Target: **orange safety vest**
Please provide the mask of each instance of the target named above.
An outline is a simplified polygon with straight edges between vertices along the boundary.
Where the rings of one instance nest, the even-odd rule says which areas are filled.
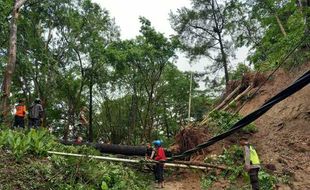
[[[26,106],[24,105],[17,105],[16,107],[16,111],[15,115],[17,116],[24,117],[26,113]]]

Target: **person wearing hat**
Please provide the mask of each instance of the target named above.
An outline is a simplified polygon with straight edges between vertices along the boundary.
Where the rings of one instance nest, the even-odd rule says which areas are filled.
[[[166,157],[164,149],[162,146],[162,141],[158,140],[153,141],[153,143],[155,147],[155,161],[158,161],[158,163],[156,163],[154,170],[155,177],[156,183],[157,181],[159,187],[162,188],[164,187],[164,161],[166,161]]]
[[[41,121],[41,120],[43,117],[43,108],[41,104],[41,100],[38,98],[36,98],[33,105],[30,107],[29,120],[29,128],[37,128],[35,129],[39,128]]]

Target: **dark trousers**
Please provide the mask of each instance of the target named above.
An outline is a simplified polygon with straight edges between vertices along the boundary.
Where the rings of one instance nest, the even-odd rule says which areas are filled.
[[[165,181],[164,180],[164,164],[158,163],[157,163],[154,168],[155,180],[160,183],[161,182]]]
[[[24,117],[19,116],[15,115],[13,127],[16,128],[24,128]]]
[[[40,119],[36,118],[29,118],[29,128],[33,128],[38,129],[40,125]]]
[[[259,181],[258,176],[259,168],[252,168],[248,173],[250,177],[250,181],[252,186],[252,190],[259,190]]]

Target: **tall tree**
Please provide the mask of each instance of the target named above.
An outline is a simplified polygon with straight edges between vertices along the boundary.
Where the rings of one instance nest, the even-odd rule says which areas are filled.
[[[168,65],[171,65],[171,59],[174,55],[174,51],[175,47],[171,41],[163,36],[164,35],[156,31],[151,25],[150,21],[144,18],[139,18],[142,25],[140,30],[141,34],[135,38],[137,39],[122,42],[110,47],[111,59],[116,63],[115,68],[120,74],[119,76],[124,80],[128,82],[126,86],[132,96],[132,101],[130,115],[131,121],[137,122],[137,118],[143,127],[143,133],[141,139],[150,141],[154,125],[155,111],[155,107],[158,96],[158,88],[164,71]],[[133,131],[133,125],[129,130]],[[138,110],[138,104],[140,105]]]
[[[10,92],[12,79],[15,69],[16,59],[16,49],[17,29],[17,22],[19,15],[19,11],[20,9],[27,0],[14,0],[14,5],[12,9],[12,15],[10,23],[10,35],[9,40],[8,57],[8,61],[5,72],[2,84],[2,92],[0,105],[1,113],[5,121],[7,118],[7,116],[10,110],[9,101]]]
[[[181,42],[183,49],[187,51],[190,56],[197,56],[201,55],[207,57],[213,61],[214,65],[217,65],[216,69],[223,68],[225,76],[225,81],[227,85],[229,80],[228,69],[229,58],[231,51],[231,40],[228,36],[227,29],[228,22],[227,15],[228,4],[226,3],[219,4],[216,0],[192,0],[192,5],[191,9],[187,8],[178,9],[176,13],[170,13],[170,19],[173,29],[177,32],[178,36],[177,36]]]
[[[298,1],[274,0],[255,1],[251,0],[234,0],[232,4],[234,9],[229,10],[236,10],[242,16],[238,16],[234,13],[230,12],[229,21],[231,23],[229,29],[233,35],[235,43],[238,47],[245,45],[251,48],[249,59],[257,69],[269,69],[275,67],[283,55],[284,55],[302,39],[307,37],[304,32],[306,27],[306,21],[305,16],[307,8],[305,8],[303,12]],[[304,55],[300,56],[293,55],[290,61],[297,65],[297,60],[305,56]],[[300,51],[296,51],[297,54]]]

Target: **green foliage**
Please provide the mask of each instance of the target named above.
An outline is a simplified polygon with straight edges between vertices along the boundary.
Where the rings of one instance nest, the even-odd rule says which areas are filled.
[[[76,188],[76,184],[80,184],[84,188],[95,188],[119,190],[124,189],[148,189],[148,185],[145,181],[140,179],[145,179],[145,175],[144,177],[135,171],[128,167],[118,164],[114,164],[86,158],[64,157],[65,156],[51,155],[50,160],[55,171],[57,171],[63,175],[54,179],[52,184],[60,184],[56,187],[62,188],[60,187],[66,186],[70,189]],[[81,152],[90,153],[94,150],[86,150],[92,148],[82,148],[70,147],[71,150],[76,153]],[[73,150],[75,149],[81,149],[79,150]]]
[[[38,156],[42,156],[46,155],[48,150],[51,148],[54,143],[54,138],[45,130],[35,130],[31,129],[30,131],[24,132],[26,131],[22,131],[4,130],[0,131],[0,147],[2,147],[11,151],[18,161],[19,160],[26,154],[29,153],[34,154]]]
[[[22,133],[20,132],[16,132],[15,134],[10,130],[6,133],[8,134],[4,133],[2,138],[7,138],[7,142],[4,143],[4,145],[8,145],[7,146],[12,152],[15,156],[17,160],[20,160],[23,155],[26,154],[26,153],[30,147],[30,139]]]
[[[217,179],[216,175],[212,174],[210,174],[204,177],[202,177],[201,182],[201,187],[203,190],[207,190],[211,188],[214,181],[218,180]]]
[[[259,177],[260,188],[263,190],[267,190],[274,189],[274,187],[276,183],[279,180],[276,177],[270,174],[265,172],[266,171],[261,170],[259,173],[258,177]]]
[[[307,43],[309,40],[305,31],[306,29],[306,21],[305,23],[308,7],[298,7],[296,1],[280,1],[276,0],[256,1],[248,0],[246,1],[236,1],[235,5],[238,10],[244,16],[236,17],[232,17],[231,22],[232,20],[231,30],[237,46],[250,46],[253,51],[249,54],[248,58],[254,65],[256,70],[264,71],[272,69],[278,66],[280,60],[294,47],[302,40]],[[296,49],[294,54],[290,56],[286,64],[292,66],[306,62],[308,56],[310,55],[300,47]]]
[[[3,181],[3,188],[15,189],[16,185],[29,186],[40,189],[100,189],[98,188],[116,190],[130,189],[137,190],[148,189],[148,176],[142,175],[130,168],[122,165],[103,162],[85,157],[80,158],[51,155],[47,160],[42,157],[47,155],[47,150],[51,150],[58,151],[90,155],[101,155],[99,151],[85,146],[66,146],[55,142],[53,137],[45,130],[16,131],[8,130],[2,130],[0,133],[0,151],[5,150],[10,152],[18,162],[12,163],[8,166],[3,167],[5,171],[12,166],[12,172],[20,172],[14,181],[19,180],[18,184],[12,182],[5,176],[1,176],[1,167],[0,170],[0,177]],[[0,160],[11,156],[9,155],[0,156]],[[7,163],[7,160],[2,161]],[[14,166],[16,163],[18,166]]]
[[[250,182],[248,173],[244,169],[244,158],[242,146],[234,145],[229,148],[230,149],[225,149],[221,155],[205,158],[205,162],[218,165],[225,165],[228,169],[222,171],[221,175],[222,179],[228,180],[230,183],[229,189],[249,189],[249,185],[239,184],[235,182],[243,180],[243,182],[249,184]],[[270,174],[263,170],[259,170],[259,178],[260,188],[264,190],[268,190],[273,189],[275,184],[282,178]],[[205,184],[209,184],[209,189],[212,184],[209,179],[214,179],[214,181],[220,180],[219,176],[216,180],[214,177],[214,173],[210,172],[205,178]]]
[[[51,149],[51,147],[55,144],[54,139],[54,137],[49,134],[47,130],[42,129],[38,130],[31,129],[26,135],[27,135],[28,139],[30,139],[30,148],[33,152],[34,150],[34,154],[40,156],[45,156],[47,155],[47,151]]]
[[[192,0],[191,7],[182,7],[175,12],[170,14],[170,20],[172,27],[176,32],[180,48],[187,53],[190,58],[194,59],[201,56],[205,57],[211,61],[211,65],[207,65],[207,68],[205,72],[208,75],[213,75],[214,80],[210,81],[207,75],[205,81],[209,83],[219,83],[215,73],[220,70],[224,71],[225,81],[227,83],[229,79],[228,73],[229,65],[229,61],[234,51],[232,40],[229,36],[229,27],[230,29],[229,17],[233,17],[233,15],[229,15],[228,12],[233,13],[234,7],[231,7],[229,1],[223,1],[220,3],[216,0],[203,1],[199,0]]]
[[[237,122],[243,117],[239,115],[240,114],[234,115],[228,112],[222,111],[214,111],[208,115],[210,119],[208,125],[213,131],[213,132],[217,134],[222,133],[230,129],[231,126]],[[254,124],[250,124],[240,130],[247,133],[253,133],[257,131],[257,130]]]
[[[244,74],[250,72],[251,70],[248,66],[243,63],[238,63],[237,68],[231,72],[230,73],[230,79],[233,80],[241,80]]]

